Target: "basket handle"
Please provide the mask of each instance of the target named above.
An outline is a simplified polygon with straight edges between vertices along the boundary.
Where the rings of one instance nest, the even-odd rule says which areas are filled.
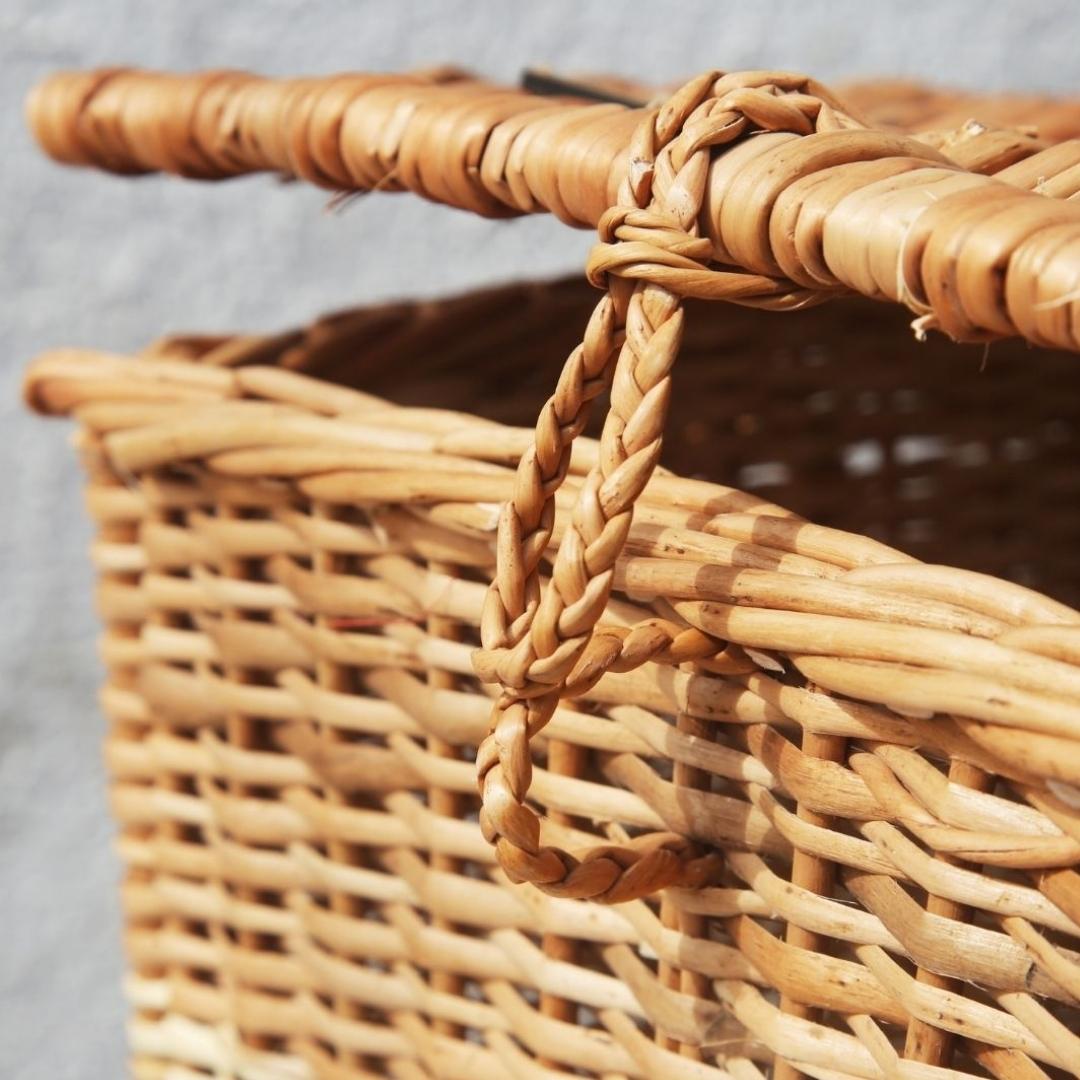
[[[824,88],[801,75],[750,72],[722,76],[714,98],[767,134],[714,161],[704,185],[698,236],[711,240],[713,261],[746,271],[746,276],[719,275],[697,262],[698,256],[669,244],[658,261],[657,230],[623,221],[618,228],[619,274],[669,284],[683,295],[763,300],[761,290],[770,278],[775,308],[796,306],[811,294],[852,292],[905,304],[919,316],[919,329],[935,327],[962,341],[1021,335],[1036,344],[1080,351],[1080,206],[964,170],[925,141],[869,128],[845,114]],[[266,169],[340,191],[405,190],[491,217],[549,210],[568,223],[593,226],[614,202],[639,211],[642,205],[614,198],[623,175],[640,184],[642,162],[627,158],[627,140],[646,111],[509,90],[444,70],[404,76],[351,74],[307,79],[264,79],[231,70],[180,75],[117,69],[53,74],[31,94],[27,113],[38,142],[56,160],[126,173],[163,171],[213,180]],[[1040,155],[1038,180],[1066,180],[1080,159],[1080,139]],[[802,100],[825,108],[789,128],[770,109],[799,111]],[[683,141],[714,137],[709,115],[702,115]]]
[[[609,670],[627,671],[655,657],[676,663],[714,655],[718,644],[705,635],[656,619],[626,631],[607,628],[594,632],[611,593],[615,564],[628,536],[635,504],[657,465],[670,395],[671,373],[683,333],[683,293],[725,296],[745,304],[795,306],[819,299],[818,292],[779,287],[775,279],[712,269],[713,245],[696,233],[713,151],[752,130],[808,133],[842,128],[852,121],[825,97],[777,84],[764,74],[756,84],[710,72],[684,85],[663,108],[646,114],[634,135],[629,172],[620,189],[618,204],[603,215],[588,267],[589,279],[607,289],[591,316],[582,342],[566,360],[555,391],[541,410],[533,443],[519,461],[513,498],[503,508],[498,524],[496,573],[486,598],[475,668],[482,679],[500,684],[490,732],[477,753],[482,829],[512,880],[532,882],[547,893],[612,903],[637,898],[671,885],[700,886],[714,879],[718,857],[701,855],[683,836],[651,832],[626,844],[603,844],[575,854],[541,843],[541,819],[526,803],[532,776],[530,742],[550,719],[562,697],[580,695]],[[611,402],[601,436],[599,462],[585,479],[556,555],[548,589],[541,590],[540,566],[554,529],[555,494],[567,475],[573,441],[586,424],[592,404],[611,382]]]

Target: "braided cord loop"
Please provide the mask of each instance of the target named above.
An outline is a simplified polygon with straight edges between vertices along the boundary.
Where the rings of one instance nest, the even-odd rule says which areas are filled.
[[[627,671],[652,659],[675,664],[710,659],[723,646],[707,636],[656,618],[629,630],[597,626],[612,592],[616,561],[628,537],[635,505],[659,461],[675,360],[683,332],[683,296],[704,297],[769,308],[795,308],[819,301],[822,295],[783,278],[713,268],[714,246],[697,231],[714,153],[752,131],[805,133],[857,126],[821,89],[802,77],[753,72],[726,76],[710,71],[685,84],[664,106],[647,114],[635,132],[617,204],[603,215],[587,271],[590,281],[606,290],[590,317],[582,342],[565,361],[555,392],[540,410],[533,443],[518,462],[514,491],[498,521],[495,576],[486,598],[474,667],[482,680],[500,684],[489,731],[477,754],[481,829],[511,880],[531,882],[548,894],[611,903],[636,899],[669,886],[698,887],[715,879],[720,857],[703,854],[684,837],[670,832],[651,832],[621,844],[601,844],[576,854],[541,842],[541,819],[525,802],[532,780],[531,739],[547,724],[562,698],[582,695],[607,671]],[[573,441],[587,424],[594,401],[610,386],[610,404],[600,440],[599,461],[584,480],[554,561],[549,587],[541,590],[541,563],[554,534],[555,495],[568,473]]]

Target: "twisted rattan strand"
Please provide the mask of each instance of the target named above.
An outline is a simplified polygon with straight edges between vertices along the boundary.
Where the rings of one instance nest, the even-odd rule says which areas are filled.
[[[710,244],[694,236],[713,148],[736,141],[751,123],[763,130],[792,130],[802,134],[844,123],[822,100],[800,93],[779,96],[775,84],[729,86],[709,72],[684,86],[656,115],[645,117],[632,143],[630,171],[615,208],[601,219],[601,235],[607,241],[590,259],[590,275],[612,277],[609,292],[594,313],[582,346],[570,355],[554,395],[541,412],[534,445],[519,462],[513,499],[506,503],[499,523],[496,577],[485,608],[478,672],[502,685],[489,737],[481,746],[476,763],[484,802],[480,823],[512,880],[528,880],[552,894],[623,902],[675,884],[702,884],[716,868],[674,836],[640,836],[632,847],[605,846],[574,855],[541,842],[539,818],[525,804],[531,781],[530,741],[548,721],[571,682],[586,688],[613,665],[624,671],[674,646],[674,636],[656,624],[638,629],[626,640],[591,634],[611,592],[615,563],[631,526],[634,504],[658,461],[670,390],[670,372],[681,341],[683,311],[665,269],[676,269],[693,293],[711,295]],[[611,408],[603,428],[599,466],[585,479],[553,567],[551,589],[541,595],[539,568],[553,531],[556,492],[568,469],[572,442],[587,420],[590,403],[607,380],[617,337],[625,337],[614,370]],[[774,289],[760,282],[761,302],[771,303]],[[756,302],[747,279],[742,302]],[[653,641],[641,648],[637,641],[651,632]],[[623,277],[639,279],[631,293]],[[706,639],[705,655],[717,651]]]

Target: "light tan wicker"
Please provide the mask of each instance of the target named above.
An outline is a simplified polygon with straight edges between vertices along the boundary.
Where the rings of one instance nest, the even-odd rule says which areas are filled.
[[[60,350],[34,363],[26,391],[36,409],[77,417],[98,541],[114,804],[125,863],[134,1075],[143,1078],[570,1077],[708,1080],[1080,1076],[1080,613],[1080,393],[1069,354],[1080,343],[1080,152],[1078,110],[1061,103],[950,101],[899,85],[855,89],[876,127],[810,79],[772,72],[699,76],[653,109],[538,96],[446,72],[274,81],[231,72],[176,77],[119,70],[58,76],[37,90],[29,112],[38,139],[57,160],[131,173],[160,170],[212,179],[265,169],[346,191],[405,190],[491,216],[546,210],[601,232],[583,281],[347,313],[280,337],[169,338],[137,358]],[[1040,134],[965,122],[919,137],[900,131],[984,106],[989,120],[1051,124]],[[585,439],[594,403],[611,389],[600,440]]]

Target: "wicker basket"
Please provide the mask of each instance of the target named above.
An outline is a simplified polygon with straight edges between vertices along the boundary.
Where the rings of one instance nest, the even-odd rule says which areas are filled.
[[[125,879],[133,1074],[141,1078],[669,1078],[673,1080],[1039,1078],[1080,1074],[1080,613],[1080,392],[1069,352],[1080,349],[1080,172],[1080,113],[1063,105],[939,99],[904,86],[853,91],[872,123],[802,76],[704,74],[652,109],[498,88],[454,72],[276,82],[226,72],[182,77],[114,71],[54,77],[31,99],[31,121],[46,151],[66,163],[214,178],[267,169],[341,190],[404,189],[491,216],[546,210],[601,232],[584,281],[515,286],[453,300],[352,311],[278,337],[167,338],[135,358],[62,350],[35,362],[26,388],[33,407],[78,418],[101,581],[110,765]],[[599,441],[586,438],[593,403],[612,390]],[[959,122],[971,112],[1010,128]]]

